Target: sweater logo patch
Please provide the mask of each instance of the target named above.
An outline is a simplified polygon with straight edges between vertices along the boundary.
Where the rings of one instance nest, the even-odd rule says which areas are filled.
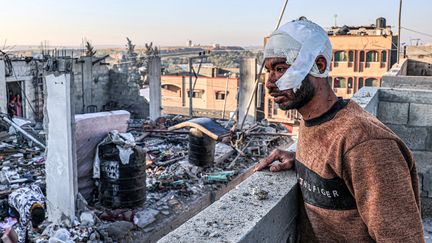
[[[323,178],[316,173],[305,166],[300,162],[296,160],[296,168],[298,183],[299,183],[304,201],[312,205],[326,209],[339,210],[349,210],[356,209],[356,203],[354,198],[348,189],[343,179],[337,177],[330,179]]]

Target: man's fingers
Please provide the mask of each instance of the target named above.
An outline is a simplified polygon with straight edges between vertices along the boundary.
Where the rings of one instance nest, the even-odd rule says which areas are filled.
[[[273,162],[273,158],[272,160],[270,156],[266,158],[265,158],[262,160],[255,166],[254,170],[255,171],[253,172],[258,171],[263,169],[271,163]]]
[[[278,150],[274,150],[269,156],[261,160],[255,167],[254,171],[258,171],[261,170],[273,162],[273,161],[278,160],[279,155],[279,151]]]
[[[286,161],[288,162],[281,163],[274,165],[271,166],[270,169],[271,172],[277,172],[291,169],[293,164],[293,162],[291,161]]]

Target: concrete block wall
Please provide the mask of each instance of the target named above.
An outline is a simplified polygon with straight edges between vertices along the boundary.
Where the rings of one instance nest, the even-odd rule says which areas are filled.
[[[74,80],[74,105],[76,114],[82,114],[90,112],[87,107],[91,105],[96,106],[96,112],[104,111],[106,109],[122,109],[130,111],[133,118],[147,118],[149,114],[149,106],[143,97],[139,95],[139,88],[137,84],[133,82],[128,82],[129,77],[127,73],[122,73],[114,70],[105,65],[101,65],[100,62],[93,64],[96,57],[81,57],[78,61],[73,64]],[[107,104],[111,103],[111,102],[116,104],[116,106],[107,108]]]
[[[428,90],[432,90],[432,77],[430,76],[396,76],[384,75],[382,79],[382,82],[381,87],[388,88],[406,89],[410,90],[412,89],[421,90],[419,89]]]
[[[432,204],[432,91],[424,90],[419,90],[393,89],[383,88],[379,90],[378,118],[404,140],[407,145],[412,151],[416,161],[422,198],[430,199]]]
[[[109,70],[108,66],[99,64],[100,62],[93,64],[92,61],[97,58],[93,57],[83,57],[77,60],[79,61],[73,63],[74,81],[74,105],[76,114],[80,114],[87,113],[87,107],[94,104],[97,108],[96,111],[101,111],[103,106],[107,104],[110,100],[109,83]]]

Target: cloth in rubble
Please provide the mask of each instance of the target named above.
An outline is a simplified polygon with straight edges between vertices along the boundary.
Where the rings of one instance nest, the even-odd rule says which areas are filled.
[[[114,143],[116,146],[119,151],[119,156],[122,164],[128,164],[130,157],[134,152],[133,150],[136,145],[134,137],[131,133],[120,133],[116,130],[110,132],[106,138],[100,143],[98,145],[96,151],[93,167],[93,178],[98,179],[100,178],[100,163],[101,163],[99,155],[99,147],[103,145]]]

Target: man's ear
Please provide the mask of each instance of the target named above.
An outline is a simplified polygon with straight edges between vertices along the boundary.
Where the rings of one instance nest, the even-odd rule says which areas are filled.
[[[327,61],[324,57],[324,56],[321,55],[317,57],[315,62],[318,68],[320,73],[324,73],[326,69],[327,65]]]

